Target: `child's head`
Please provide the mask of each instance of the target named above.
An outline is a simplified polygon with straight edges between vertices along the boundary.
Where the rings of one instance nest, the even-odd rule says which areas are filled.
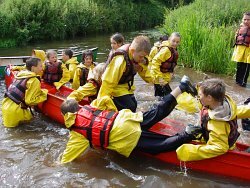
[[[93,54],[94,53],[90,50],[84,50],[82,56],[82,62],[83,62],[85,66],[90,67],[92,65],[94,57]]]
[[[64,115],[69,112],[74,113],[78,111],[79,110],[79,106],[77,101],[74,99],[69,99],[67,100],[66,100],[62,103],[60,108],[63,115]]]
[[[46,54],[46,56],[49,62],[54,63],[58,62],[57,61],[57,55],[56,51],[52,50],[48,50]]]
[[[199,98],[203,106],[210,106],[212,103],[217,102],[223,102],[225,95],[225,85],[223,81],[219,79],[215,78],[211,78],[213,79],[208,79],[204,81],[199,84],[199,90],[198,92]]]
[[[95,68],[94,66],[93,73],[93,77],[96,81],[101,82],[101,78],[103,73],[104,73],[106,67],[106,63],[99,63]]]
[[[131,51],[133,58],[134,61],[138,63],[144,61],[144,57],[150,53],[151,47],[150,41],[148,37],[144,36],[139,36],[135,37],[131,44],[130,48],[128,49]]]
[[[124,43],[124,39],[123,35],[119,33],[117,33],[113,34],[110,38],[111,46],[113,50],[115,50],[122,46]]]
[[[250,27],[250,12],[245,12],[243,15],[242,22],[244,26]]]
[[[168,35],[163,35],[161,37],[160,35],[159,41],[161,42],[169,40],[168,39]]]
[[[35,57],[32,57],[26,60],[26,66],[27,70],[31,71],[37,74],[38,75],[39,73],[40,75],[43,69],[42,64],[42,63],[40,59]]]
[[[62,58],[63,62],[65,62],[72,58],[73,56],[73,51],[69,49],[64,49],[66,50],[63,50]]]
[[[180,43],[181,37],[179,32],[174,32],[170,35],[169,39],[168,39],[171,46],[171,47],[176,48],[178,47]]]

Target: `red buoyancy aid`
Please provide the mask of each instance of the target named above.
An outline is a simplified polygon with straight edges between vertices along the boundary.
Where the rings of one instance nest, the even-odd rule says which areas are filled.
[[[119,81],[119,85],[120,84],[128,83],[129,89],[130,90],[132,85],[133,85],[134,80],[134,76],[135,76],[137,72],[133,64],[134,63],[129,57],[129,50],[130,44],[125,44],[116,50],[111,56],[107,62],[107,66],[115,56],[119,55],[123,55],[126,63],[126,69],[121,78]]]
[[[232,147],[238,138],[240,134],[238,131],[238,129],[237,118],[236,118],[233,120],[228,121],[228,122],[230,126],[230,132],[228,137],[228,141],[229,147]],[[207,125],[210,118],[208,114],[208,109],[206,107],[202,107],[204,108],[201,111],[201,126],[203,130],[203,136],[206,142],[208,141],[209,137],[209,131],[207,129]]]
[[[88,76],[89,70],[88,68],[84,67],[81,68],[80,79],[80,86],[82,86],[86,84]]]
[[[27,90],[26,84],[29,78],[25,78],[21,79],[15,79],[14,81],[9,87],[6,93],[5,92],[5,96],[9,98],[17,104],[21,104],[21,106],[23,109],[27,109],[28,107],[25,102],[25,94],[26,88]]]
[[[236,36],[236,40],[235,44],[238,45],[244,45],[248,47],[249,47],[250,43],[250,27],[242,26],[241,26],[239,30],[237,32]]]
[[[61,67],[62,63],[63,62],[58,61],[55,63],[51,63],[47,61],[45,63],[45,68],[42,78],[43,76],[44,81],[47,83],[53,84],[51,83],[55,82],[59,82],[62,77],[63,71]]]
[[[101,85],[99,82],[94,79],[90,79],[89,78],[88,83],[92,83],[96,88],[97,89],[97,93],[95,95],[91,96],[88,97],[90,103],[97,98],[97,95],[100,89]]]
[[[162,63],[160,67],[160,71],[164,73],[169,72],[173,72],[176,65],[177,65],[178,55],[178,51],[175,49],[171,47],[167,46],[169,49],[171,53],[171,54],[170,58],[166,60],[166,61]],[[158,50],[160,51],[162,47]]]
[[[103,111],[90,106],[91,105],[84,105],[79,111],[76,116],[75,124],[71,127],[71,130],[73,130],[81,134],[90,141],[90,147],[95,146],[105,148],[107,148],[109,144],[109,134],[112,128],[115,119],[118,113],[119,112],[105,110]]]

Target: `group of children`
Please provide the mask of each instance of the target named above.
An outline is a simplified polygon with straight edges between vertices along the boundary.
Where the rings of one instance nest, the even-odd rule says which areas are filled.
[[[52,51],[47,51],[47,59],[43,64],[41,59],[34,57],[26,61],[26,70],[20,71],[6,93],[2,104],[3,124],[7,127],[16,127],[20,121],[30,120],[32,116],[28,108],[46,100],[47,91],[40,88],[39,75],[41,75],[44,81],[53,84],[58,89],[67,82],[72,81],[72,86],[74,90],[61,105],[61,111],[64,117],[66,127],[70,129],[70,137],[60,162],[65,163],[72,161],[84,152],[89,146],[110,149],[128,157],[135,148],[144,152],[155,154],[163,152],[176,150],[178,158],[183,161],[189,161],[205,159],[221,155],[234,147],[236,141],[239,136],[237,119],[249,118],[250,110],[250,105],[237,106],[232,99],[226,95],[225,85],[221,79],[207,79],[195,86],[191,82],[187,75],[183,77],[179,86],[172,90],[169,84],[174,73],[174,69],[177,64],[178,56],[177,48],[181,38],[179,33],[174,32],[169,37],[165,36],[152,49],[149,38],[145,36],[138,36],[129,44],[124,44],[124,37],[119,33],[112,35],[110,39],[112,49],[105,63],[94,64],[92,51],[84,51],[83,56],[83,63],[79,65],[73,57],[73,53],[69,49],[63,52],[63,63],[57,60],[56,52]],[[201,126],[188,125],[185,131],[170,137],[150,132],[149,128],[167,116],[177,105],[177,97],[184,92],[197,96],[201,105]],[[154,84],[155,90],[155,96],[161,96],[160,102],[147,112],[136,112],[137,102],[134,93],[134,76],[138,73],[145,82]],[[78,104],[84,97],[89,97],[91,103],[80,108]],[[194,145],[190,141],[198,139],[202,143]],[[12,120],[16,114],[20,115],[20,119]],[[39,53],[33,52],[38,57]]]

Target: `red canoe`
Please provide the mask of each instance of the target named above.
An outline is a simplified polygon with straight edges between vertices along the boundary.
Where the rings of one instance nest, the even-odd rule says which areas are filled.
[[[250,153],[244,152],[250,146],[245,144],[237,143],[236,145],[236,149],[228,152],[225,154],[215,158],[202,160],[200,161],[186,162],[185,165],[188,169],[198,170],[201,171],[220,175],[242,179],[250,181]],[[62,117],[60,110],[60,105],[64,100],[73,90],[65,86],[61,87],[59,91],[55,89],[55,87],[42,82],[42,88],[45,88],[49,90],[48,98],[47,101],[42,104],[38,105],[38,106],[42,113],[54,120],[64,125],[63,115]],[[163,121],[164,123],[159,122],[152,127],[150,131],[165,135],[170,136],[184,129],[184,125],[177,121],[166,118]],[[176,152],[172,152],[167,152],[155,155],[147,155],[168,163],[174,164],[179,166],[181,162],[177,159]],[[12,82],[13,78],[13,73],[12,71],[8,77],[7,73],[5,77],[6,86],[8,87]],[[88,100],[84,98],[84,100],[80,102],[80,105],[88,104]]]

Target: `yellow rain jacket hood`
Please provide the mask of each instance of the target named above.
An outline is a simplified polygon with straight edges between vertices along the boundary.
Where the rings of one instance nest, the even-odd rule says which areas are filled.
[[[46,55],[44,51],[42,50],[35,50],[34,48],[33,52],[34,56],[42,60],[40,61],[43,62],[46,60]]]
[[[235,119],[237,114],[237,107],[234,101],[228,96],[226,96],[226,99],[222,105],[213,110],[208,110],[208,114],[210,119],[208,122],[207,127],[208,132],[209,130],[209,138],[207,142],[203,144],[193,145],[195,144],[184,144],[181,146],[176,150],[178,158],[182,161],[193,161],[211,158],[221,155],[225,153],[229,150],[228,137],[230,133],[230,126],[228,122],[229,121]]]
[[[141,131],[140,123],[143,119],[142,112],[134,113],[127,109],[125,109],[120,111],[115,120],[112,128],[109,135],[109,145],[107,149],[113,150],[127,157],[128,157],[135,147],[140,137]],[[71,130],[70,138],[62,157],[61,162],[64,163],[70,162],[80,155],[80,154],[84,153],[89,146],[89,141],[82,135]],[[111,98],[107,97],[102,97],[104,98],[97,99],[92,102],[91,105],[92,106],[102,110],[117,110]],[[75,120],[74,118],[75,114],[67,113],[64,117],[67,128],[73,124]]]
[[[73,79],[74,77],[75,72],[78,64],[80,63],[78,62],[76,57],[72,57],[72,58],[65,62],[66,66],[70,72],[70,79]]]
[[[46,100],[48,91],[45,89],[41,89],[40,82],[37,78],[37,75],[33,72],[26,70],[22,70],[24,71],[21,71],[17,74],[16,79],[29,78],[27,81],[26,86],[27,88],[25,92],[25,96],[24,100],[27,106],[33,106]],[[7,127],[16,127],[19,123],[24,121],[28,121],[32,119],[32,115],[29,109],[25,109],[21,108],[21,104],[17,104],[9,98],[7,97],[3,99],[2,104],[2,109],[3,125]]]

